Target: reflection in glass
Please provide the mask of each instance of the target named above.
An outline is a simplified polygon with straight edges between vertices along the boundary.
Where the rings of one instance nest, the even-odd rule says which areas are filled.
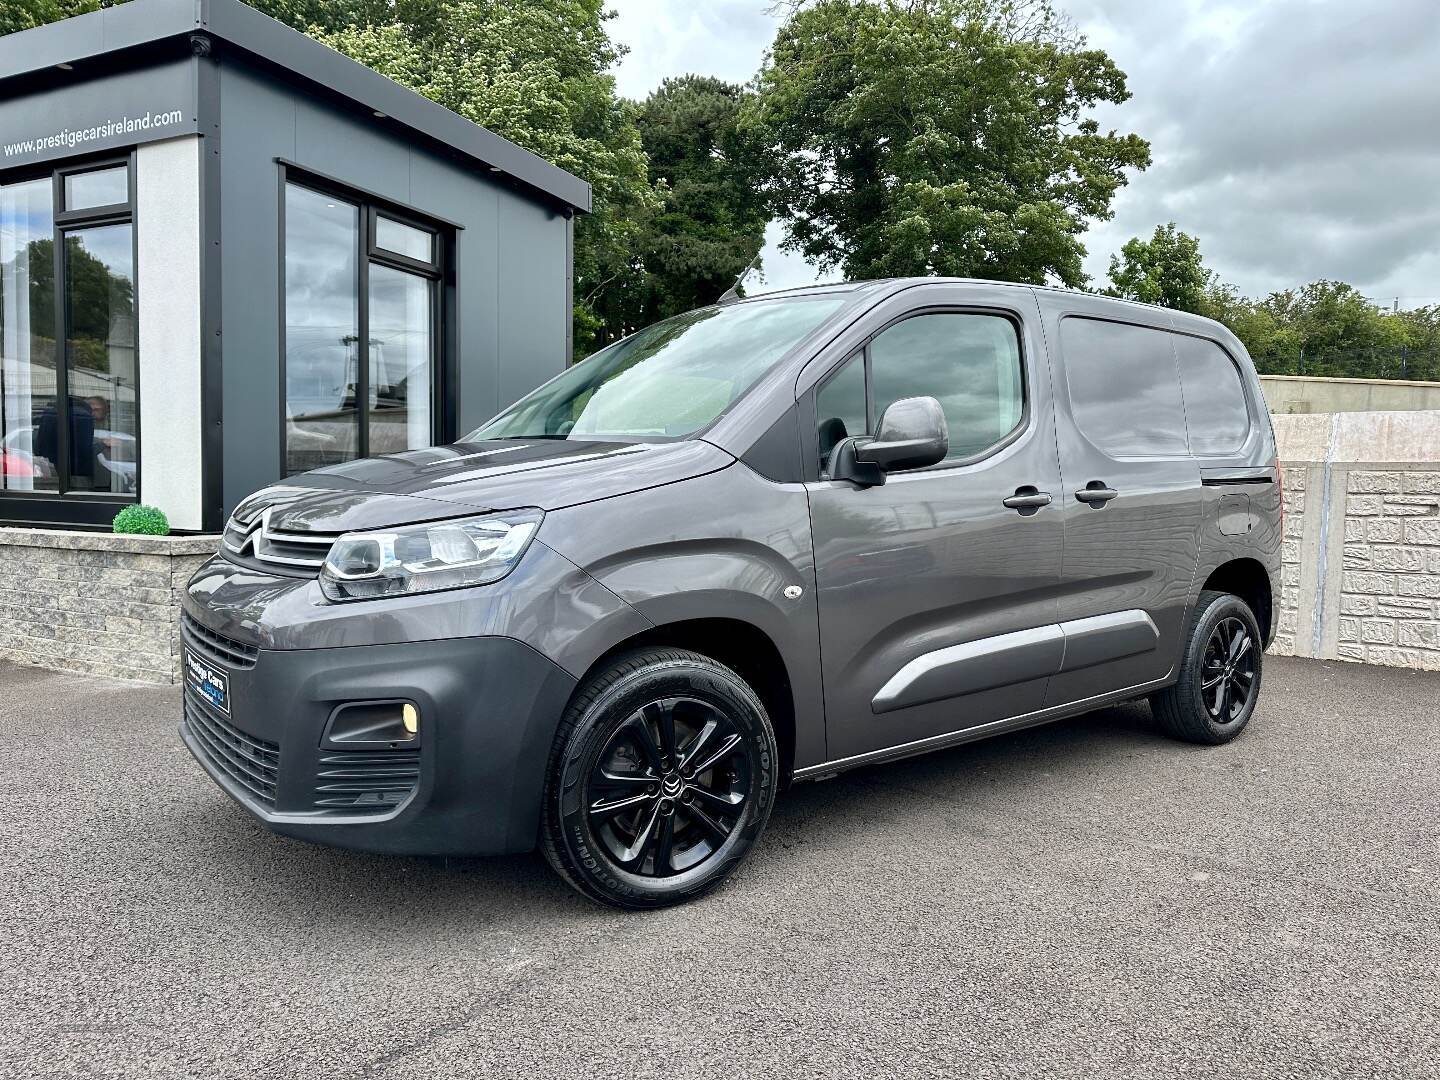
[[[47,178],[0,186],[0,490],[58,490],[57,448],[50,446],[46,455],[36,445],[36,431],[42,415],[54,417],[56,388],[52,182]]]
[[[1176,370],[1172,335],[1162,330],[1089,318],[1069,317],[1061,322],[1062,353],[1074,420],[1084,435],[1102,451],[1114,458],[1181,457],[1188,455],[1185,415]]]
[[[123,166],[64,175],[64,206],[67,211],[95,208],[127,203],[129,199],[127,166]]]
[[[430,372],[432,367],[433,283],[427,279],[384,266],[372,265],[369,271],[369,326],[370,348],[368,433],[370,454],[382,454],[430,446],[432,437]]]
[[[769,299],[701,309],[654,324],[598,352],[551,381],[469,436],[464,441],[505,438],[591,438],[667,439],[684,437],[713,421],[763,376],[787,351],[834,313],[845,300],[823,293],[818,296]]]
[[[375,247],[419,261],[429,263],[434,261],[433,236],[430,232],[404,224],[381,215],[376,215]]]
[[[132,494],[136,491],[137,441],[137,370],[132,227],[129,223],[72,230],[65,234],[64,291],[67,363],[70,489]],[[58,419],[53,408],[38,424],[37,446],[52,446],[57,438]]]
[[[1222,456],[1239,451],[1249,432],[1249,412],[1237,367],[1227,354],[1214,342],[1199,338],[1171,335],[1181,374],[1190,452],[1200,456]]]
[[[822,469],[828,469],[830,453],[839,442],[848,437],[868,434],[864,361],[863,354],[853,358],[823,385],[816,397],[820,459]]]
[[[1015,326],[1002,316],[939,313],[913,317],[882,332],[871,344],[871,373],[874,416],[876,423],[891,402],[913,396],[936,397],[945,412],[949,434],[949,459],[968,457],[992,447],[1020,423],[1024,399],[1020,354]]]
[[[287,184],[285,211],[285,290],[286,474],[350,460],[358,455],[357,389],[359,381],[358,208],[336,198]]]

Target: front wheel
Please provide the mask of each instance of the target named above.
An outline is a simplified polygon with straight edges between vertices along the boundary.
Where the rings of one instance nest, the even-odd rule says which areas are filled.
[[[748,853],[767,823],[777,784],[778,751],[770,721],[758,696],[736,673],[708,657],[680,649],[648,649],[627,654],[585,684],[569,705],[552,749],[543,811],[541,847],[548,861],[568,883],[593,900],[627,909],[657,908],[693,899],[716,887]]]
[[[1262,637],[1251,607],[1233,594],[1207,591],[1200,595],[1182,660],[1178,683],[1152,696],[1152,712],[1174,736],[1192,742],[1217,746],[1234,738],[1245,728],[1256,706],[1261,682],[1263,659]]]

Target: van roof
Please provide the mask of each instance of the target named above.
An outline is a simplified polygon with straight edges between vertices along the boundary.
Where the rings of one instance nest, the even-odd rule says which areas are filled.
[[[1193,323],[1223,330],[1227,335],[1231,332],[1220,323],[1205,316],[1152,304],[1061,286],[1043,285],[993,279],[938,276],[929,277],[913,276],[828,283],[799,286],[746,296],[744,300],[756,300],[807,293],[844,292],[860,292],[866,290],[876,290],[888,286],[898,288],[924,283],[937,283],[1012,287],[1056,295],[1080,296],[1148,311],[1162,312],[1168,317],[1179,317]]]

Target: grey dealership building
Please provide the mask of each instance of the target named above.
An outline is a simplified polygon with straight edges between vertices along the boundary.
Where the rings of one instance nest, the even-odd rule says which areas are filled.
[[[573,218],[590,207],[587,183],[235,0],[137,0],[127,4],[0,39],[0,435],[0,522],[78,529],[105,527],[120,507],[137,500],[163,508],[177,532],[215,531],[238,499],[288,474],[358,456],[448,442],[559,370],[569,360]]]

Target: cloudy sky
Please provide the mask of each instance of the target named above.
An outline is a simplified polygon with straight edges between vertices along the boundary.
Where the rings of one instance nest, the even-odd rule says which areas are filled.
[[[1110,254],[1129,238],[1171,220],[1200,239],[1208,265],[1252,296],[1324,277],[1348,281],[1376,300],[1408,307],[1440,303],[1440,3],[1432,0],[1057,0],[1090,40],[1110,54],[1129,77],[1132,101],[1099,114],[1103,125],[1138,132],[1151,142],[1154,164],[1119,194],[1113,221],[1095,224],[1086,236],[1088,272],[1103,281]],[[757,68],[778,24],[766,0],[609,0],[618,15],[609,25],[613,37],[632,49],[616,73],[622,94],[641,98],[667,76],[696,72],[744,82]],[[813,281],[816,273],[797,257],[778,252],[773,226],[766,254],[767,288]]]

